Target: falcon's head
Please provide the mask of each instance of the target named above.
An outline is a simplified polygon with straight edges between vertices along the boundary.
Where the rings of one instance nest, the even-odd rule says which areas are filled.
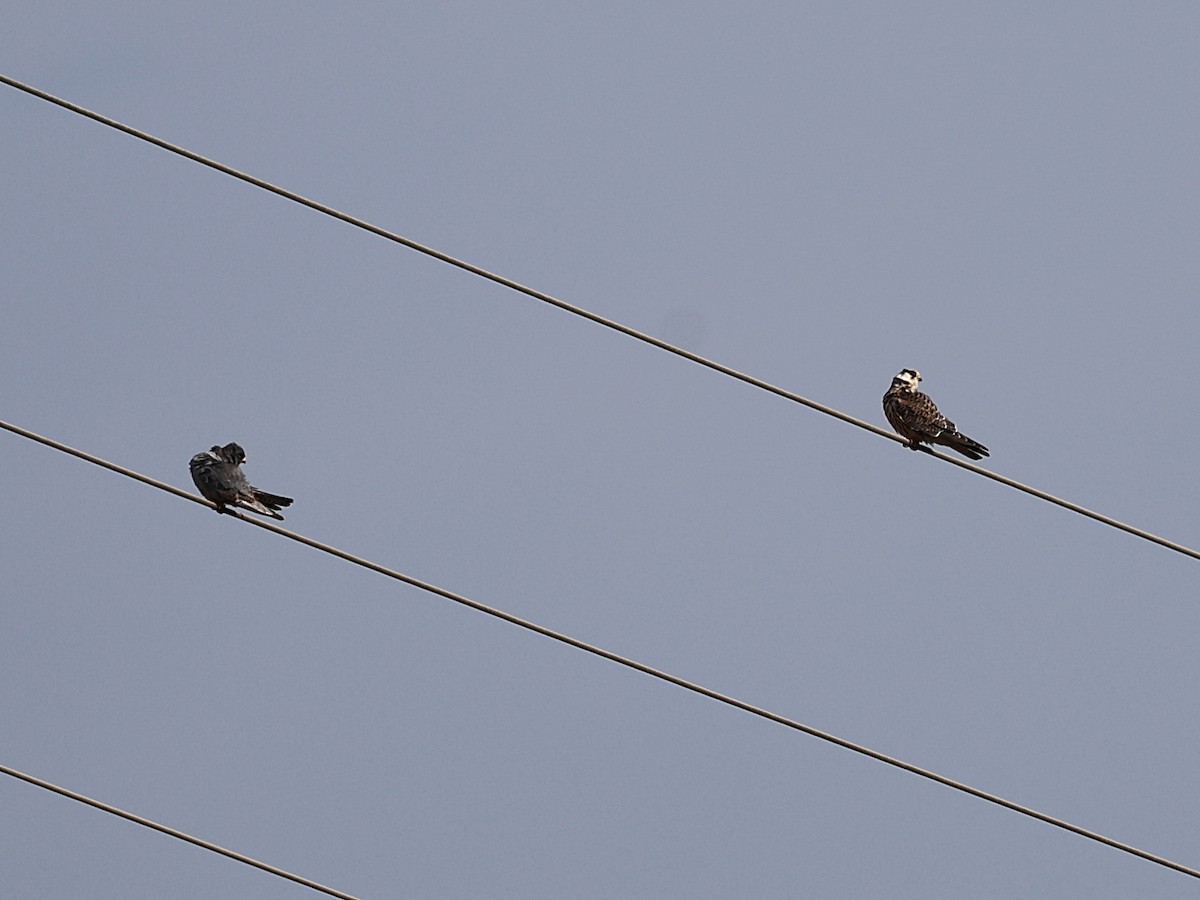
[[[906,369],[900,371],[892,380],[892,388],[906,391],[917,392],[922,376],[916,369]]]
[[[245,462],[246,457],[243,449],[237,443],[231,443],[221,447],[214,447],[212,450],[227,462],[236,465],[240,465]]]

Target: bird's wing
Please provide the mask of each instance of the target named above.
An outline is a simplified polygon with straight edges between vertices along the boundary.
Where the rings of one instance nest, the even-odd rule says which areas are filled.
[[[955,431],[955,425],[940,413],[935,403],[925,394],[918,392],[899,396],[898,413],[908,428],[927,439],[934,439],[944,431]]]

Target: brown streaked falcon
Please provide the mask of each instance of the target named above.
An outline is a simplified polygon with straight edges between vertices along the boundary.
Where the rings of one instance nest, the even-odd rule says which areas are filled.
[[[974,460],[978,460],[989,455],[987,448],[959,432],[954,423],[941,414],[932,399],[918,390],[922,376],[915,369],[903,369],[893,379],[890,387],[883,397],[883,406],[886,417],[895,431],[909,441],[909,449],[916,450],[919,443],[937,444],[946,446]]]
[[[201,494],[215,504],[219,513],[224,512],[226,505],[238,507],[280,520],[284,518],[276,511],[292,504],[292,498],[275,495],[256,489],[249,483],[240,467],[246,458],[244,450],[235,442],[223,446],[214,446],[209,450],[196,455],[190,461],[189,468],[194,481]]]

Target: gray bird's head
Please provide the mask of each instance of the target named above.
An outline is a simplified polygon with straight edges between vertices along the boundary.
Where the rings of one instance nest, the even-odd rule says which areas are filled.
[[[916,370],[907,368],[900,371],[892,380],[892,387],[913,392],[917,391],[922,377],[920,373]]]
[[[212,452],[215,452],[227,462],[236,465],[240,465],[245,462],[246,457],[243,449],[237,443],[230,443],[222,447],[214,447]]]

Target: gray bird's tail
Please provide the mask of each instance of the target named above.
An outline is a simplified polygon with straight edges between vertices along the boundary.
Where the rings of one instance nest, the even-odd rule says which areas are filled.
[[[290,506],[294,499],[268,493],[257,489],[252,489],[254,498],[273,511]]]

